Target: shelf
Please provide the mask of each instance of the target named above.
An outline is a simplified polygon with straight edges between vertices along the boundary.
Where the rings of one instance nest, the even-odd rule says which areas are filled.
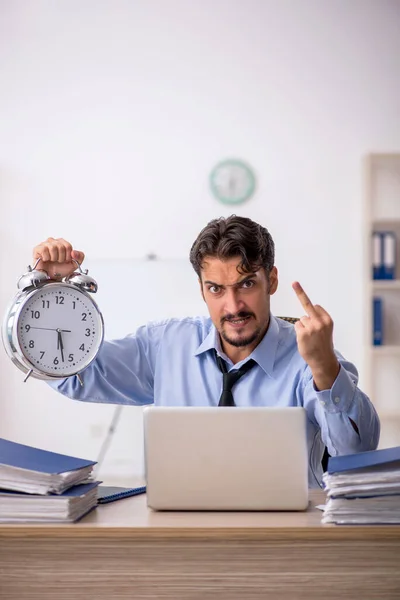
[[[371,350],[374,355],[385,356],[394,356],[399,355],[400,357],[400,345],[383,345],[381,346],[370,346]]]
[[[365,365],[365,388],[378,412],[382,425],[380,447],[386,447],[400,443],[400,267],[394,272],[397,279],[373,279],[373,262],[374,252],[377,248],[377,242],[371,236],[375,232],[393,231],[397,241],[394,252],[391,251],[388,257],[394,254],[395,264],[400,266],[400,152],[377,152],[369,155],[366,161],[363,220],[364,240],[365,244],[363,257],[365,262],[363,274],[367,276],[365,287],[366,296],[364,305],[366,314],[364,338],[367,342],[364,347]],[[373,346],[374,323],[382,329],[384,344],[380,346]],[[373,300],[377,298],[382,300],[382,315],[376,314]]]
[[[381,152],[383,153],[375,152],[377,153],[372,153],[369,155],[371,162],[374,162],[379,161],[377,162],[386,161],[400,161],[400,153],[396,152]]]
[[[377,411],[380,420],[385,422],[392,421],[400,421],[400,408],[399,406],[399,411],[397,414],[396,412],[380,411],[374,407]]]
[[[372,218],[371,222],[372,228],[375,226],[384,226],[388,225],[400,227],[400,218],[396,217],[388,217],[384,218],[380,217],[382,218]]]
[[[393,280],[372,280],[371,285],[372,283],[372,288],[375,290],[400,290],[400,281],[399,279],[395,279]]]

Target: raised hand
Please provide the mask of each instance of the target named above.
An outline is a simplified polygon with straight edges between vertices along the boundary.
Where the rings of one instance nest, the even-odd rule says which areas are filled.
[[[69,275],[75,271],[77,267],[74,259],[80,264],[84,261],[84,253],[73,249],[71,244],[62,238],[50,238],[45,241],[37,245],[33,251],[33,257],[34,261],[40,258],[37,268],[46,271],[50,278],[55,279],[60,279]]]
[[[321,306],[313,304],[303,289],[299,282],[294,282],[292,286],[306,314],[295,324],[295,328],[299,353],[311,368],[315,385],[320,390],[331,388],[338,374],[340,367],[334,351],[333,338],[333,322],[331,317]]]

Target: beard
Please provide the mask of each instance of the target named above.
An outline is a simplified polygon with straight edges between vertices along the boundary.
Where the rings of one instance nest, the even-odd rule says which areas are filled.
[[[245,347],[251,345],[256,341],[261,339],[262,335],[262,328],[258,327],[251,333],[244,335],[237,334],[235,337],[230,337],[227,333],[223,326],[225,322],[229,322],[231,320],[249,317],[253,317],[256,315],[244,311],[240,311],[237,315],[228,315],[223,318],[221,324],[220,334],[223,340],[232,346],[237,347]]]
[[[232,346],[237,347],[245,347],[251,345],[256,341],[261,338],[262,331],[261,328],[257,328],[253,333],[246,336],[239,336],[234,339],[228,336],[224,329],[221,330],[220,334],[224,341]]]

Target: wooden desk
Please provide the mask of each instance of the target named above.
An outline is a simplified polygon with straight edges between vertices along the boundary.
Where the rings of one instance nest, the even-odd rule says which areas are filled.
[[[400,598],[400,527],[375,526],[371,527],[320,525],[321,513],[313,507],[324,502],[323,492],[311,492],[311,508],[305,513],[160,513],[147,509],[144,494],[99,507],[80,522],[72,525],[0,525],[0,600],[50,599],[55,600],[113,600],[122,598],[176,600],[250,600],[276,598],[280,600],[349,598],[358,600]]]

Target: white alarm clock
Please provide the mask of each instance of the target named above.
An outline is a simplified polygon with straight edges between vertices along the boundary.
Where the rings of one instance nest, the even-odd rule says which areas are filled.
[[[79,382],[84,385],[79,372],[86,368],[95,358],[104,338],[104,324],[102,315],[91,294],[97,292],[97,282],[85,272],[75,260],[79,270],[59,282],[50,279],[45,271],[36,270],[39,259],[32,268],[28,266],[28,271],[17,281],[19,290],[7,311],[3,323],[2,336],[5,349],[14,364],[26,374],[25,381],[31,376],[38,379],[47,380],[58,379],[78,374]]]

